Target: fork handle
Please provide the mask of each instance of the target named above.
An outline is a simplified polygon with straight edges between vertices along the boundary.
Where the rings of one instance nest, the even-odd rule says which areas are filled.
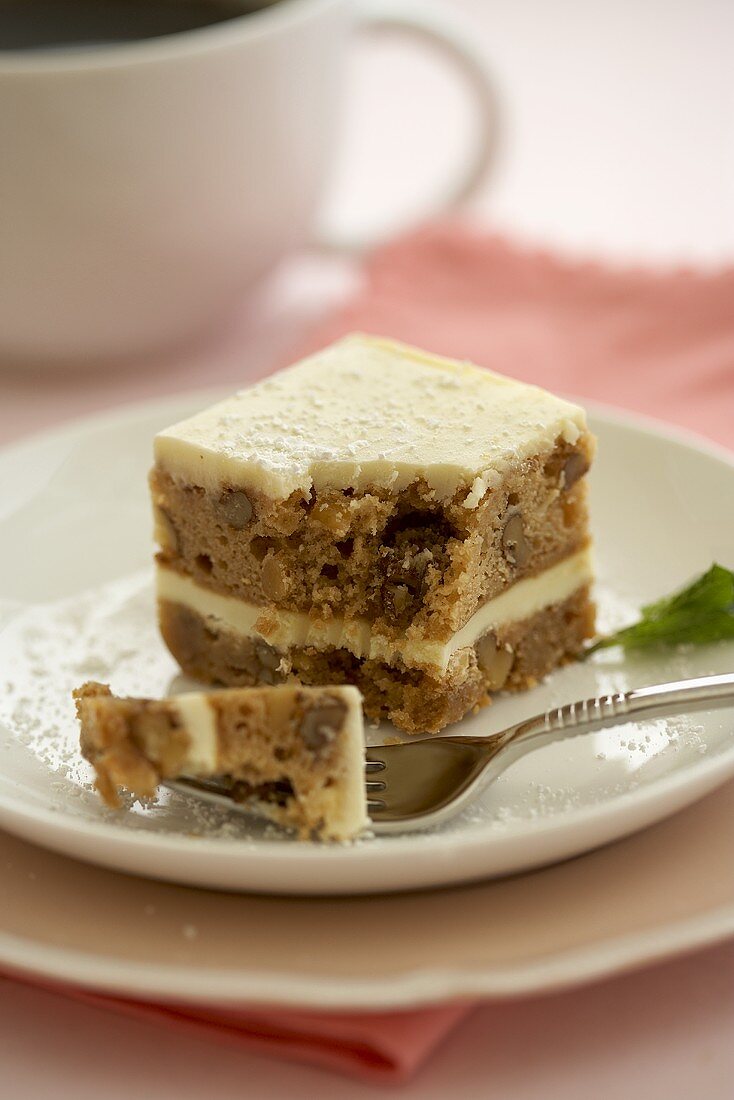
[[[734,705],[734,673],[685,680],[601,696],[568,704],[522,722],[509,729],[505,744],[543,734],[580,733],[622,724],[631,720],[702,711]]]

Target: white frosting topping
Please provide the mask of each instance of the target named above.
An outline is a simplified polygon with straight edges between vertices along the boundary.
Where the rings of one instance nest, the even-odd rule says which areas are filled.
[[[339,696],[348,708],[343,728],[341,773],[337,785],[337,797],[332,805],[329,820],[330,827],[336,834],[348,837],[356,835],[369,824],[366,806],[365,771],[364,767],[365,749],[364,725],[361,695],[357,688],[350,685],[344,685],[339,687]]]
[[[374,485],[398,491],[422,476],[439,499],[450,499],[458,489],[466,489],[465,507],[475,508],[488,488],[499,484],[508,465],[552,448],[559,437],[573,444],[586,429],[585,411],[544,391],[463,362],[440,358],[392,341],[354,334],[260,383],[158,434],[155,444],[156,461],[174,475],[211,490],[223,485],[258,491],[275,500],[328,487],[362,489]]]
[[[347,620],[337,616],[325,622],[313,621],[307,613],[268,608],[264,616],[265,609],[238,598],[214,592],[172,569],[159,565],[157,569],[157,589],[159,598],[183,605],[212,621],[216,627],[239,635],[263,638],[277,649],[285,651],[292,646],[312,646],[318,649],[345,648],[359,658],[371,658],[393,665],[398,661],[409,667],[432,669],[443,674],[458,650],[472,646],[482,635],[506,624],[519,621],[571,596],[578,588],[593,581],[592,551],[588,547],[537,575],[519,581],[480,607],[461,629],[445,642],[430,640],[394,640],[375,632],[372,624],[364,619]]]
[[[215,713],[205,693],[187,693],[176,697],[172,701],[176,708],[182,725],[189,737],[190,741],[185,767],[196,775],[215,774],[217,769],[218,743]]]

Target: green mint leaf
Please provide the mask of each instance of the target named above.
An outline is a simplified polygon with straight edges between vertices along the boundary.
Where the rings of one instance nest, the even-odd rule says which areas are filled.
[[[587,655],[600,649],[615,646],[636,649],[687,644],[706,644],[725,639],[734,639],[734,572],[715,563],[709,570],[679,592],[643,607],[638,622],[611,635],[599,639],[586,650]]]

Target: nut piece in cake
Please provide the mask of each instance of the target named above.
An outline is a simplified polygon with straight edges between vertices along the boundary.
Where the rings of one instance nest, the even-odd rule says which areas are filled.
[[[355,687],[305,687],[289,685],[185,694],[161,700],[115,697],[106,685],[88,682],[74,692],[81,733],[82,753],[95,769],[97,789],[106,803],[114,808],[120,805],[119,789],[127,789],[139,797],[152,796],[161,781],[178,777],[228,778],[236,798],[277,823],[297,830],[301,836],[343,840],[356,836],[367,824],[364,766],[364,735],[361,699]]]
[[[186,672],[207,682],[233,686],[283,682],[356,684],[363,694],[366,713],[412,732],[434,732],[490,699],[494,691],[524,689],[575,654],[593,630],[592,571],[585,482],[595,445],[582,408],[543,391],[473,365],[442,358],[384,339],[355,334],[157,435],[151,483],[158,543],[157,576],[160,625],[165,642]]]

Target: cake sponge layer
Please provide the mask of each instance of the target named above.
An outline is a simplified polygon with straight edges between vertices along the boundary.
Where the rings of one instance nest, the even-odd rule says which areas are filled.
[[[161,781],[182,777],[227,778],[237,799],[279,824],[296,828],[301,835],[343,840],[358,834],[367,824],[364,770],[364,731],[359,690],[351,686],[303,687],[297,684],[190,693],[162,700],[115,697],[105,684],[87,683],[74,693],[81,730],[82,753],[94,765],[99,793],[110,806],[120,806],[119,788],[126,789],[140,797],[152,796]]]
[[[473,645],[484,635],[533,616],[548,606],[566,599],[576,591],[589,585],[593,576],[591,549],[587,547],[535,576],[523,579],[480,607],[464,626],[444,639],[409,638],[380,633],[369,620],[332,615],[322,620],[304,612],[268,609],[222,593],[196,582],[186,574],[159,563],[157,570],[157,592],[159,600],[180,604],[197,613],[215,629],[222,628],[267,644],[277,655],[294,646],[321,649],[347,649],[354,657],[423,670],[439,676],[446,672],[456,651]]]
[[[373,719],[386,719],[409,733],[433,733],[458,720],[470,709],[488,703],[498,690],[518,691],[532,686],[552,669],[575,657],[594,630],[594,608],[585,585],[568,597],[524,618],[490,631],[472,645],[457,651],[444,674],[358,657],[345,648],[317,648],[306,645],[292,645],[281,655],[258,639],[178,603],[159,601],[160,630],[172,654],[187,674],[205,682],[233,685],[294,679],[307,684],[356,684],[363,696],[365,713]]]

